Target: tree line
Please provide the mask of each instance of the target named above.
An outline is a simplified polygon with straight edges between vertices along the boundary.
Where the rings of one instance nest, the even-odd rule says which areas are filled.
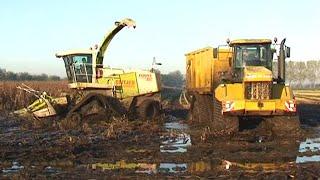
[[[312,89],[316,88],[320,88],[320,60],[310,60],[308,61],[288,61],[287,60],[285,70],[286,68],[286,83],[290,84],[290,86],[297,89],[302,88],[308,88]],[[165,86],[181,88],[184,86],[185,82],[185,76],[179,71],[175,71],[167,74],[164,74],[160,77],[162,77],[162,84]],[[275,79],[277,76],[277,62],[273,62],[273,75]]]
[[[320,88],[320,60],[311,60],[307,61],[288,61],[287,60],[285,69],[286,71],[286,83],[290,84],[291,87],[296,88],[308,88],[312,89],[316,88]],[[274,62],[273,67],[274,71],[273,72],[275,78],[277,75],[277,62]]]
[[[311,60],[307,61],[286,61],[286,83],[290,84],[294,88],[320,88],[320,60]],[[37,75],[32,75],[26,72],[16,73],[9,71],[0,68],[0,80],[19,81],[48,81],[52,80],[53,81],[58,81],[62,79],[59,76],[43,74]],[[181,72],[177,70],[166,74],[161,74],[162,85],[169,87],[183,88],[185,83],[185,75],[181,73]],[[275,78],[277,75],[277,62],[273,62],[273,72]]]
[[[49,75],[42,73],[44,74],[37,75],[33,75],[26,72],[23,72],[15,73],[11,71],[6,71],[6,69],[4,69],[0,68],[0,80],[3,81],[58,81],[62,79],[58,76],[54,75]]]

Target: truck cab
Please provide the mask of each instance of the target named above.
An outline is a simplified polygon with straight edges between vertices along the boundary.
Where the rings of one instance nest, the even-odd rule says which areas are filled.
[[[235,40],[230,43],[230,47],[234,48],[233,49],[233,60],[232,73],[233,81],[240,82],[248,80],[253,77],[252,73],[255,71],[259,71],[260,73],[264,72],[264,76],[269,82],[271,76],[272,79],[272,68],[273,54],[271,48],[271,40],[265,39],[242,39],[240,40]],[[251,73],[248,77],[248,70]]]

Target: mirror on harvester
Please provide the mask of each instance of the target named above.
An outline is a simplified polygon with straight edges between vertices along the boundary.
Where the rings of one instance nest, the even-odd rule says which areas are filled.
[[[290,47],[286,47],[286,57],[290,57]]]
[[[218,49],[217,48],[213,48],[213,57],[216,58],[217,58],[218,54]]]

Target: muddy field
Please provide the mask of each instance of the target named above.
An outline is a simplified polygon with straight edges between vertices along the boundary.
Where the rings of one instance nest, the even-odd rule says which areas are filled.
[[[213,137],[209,127],[191,124],[187,120],[187,111],[177,105],[167,106],[163,116],[159,119],[151,122],[129,121],[125,119],[101,120],[86,120],[81,127],[71,129],[66,122],[60,119],[33,120],[32,118],[19,118],[9,115],[6,111],[2,111],[0,119],[0,179],[28,179],[61,178],[68,179],[72,178],[76,179],[139,178],[149,179],[160,178],[172,178],[179,177],[189,179],[205,178],[236,179],[240,178],[247,179],[315,179],[320,177],[320,104],[318,99],[298,92],[297,97],[299,103],[298,108],[301,119],[301,126],[303,130],[301,137],[289,138],[281,138],[274,136],[273,131],[257,124],[257,127],[248,126],[246,122],[240,122],[240,132],[230,137]]]

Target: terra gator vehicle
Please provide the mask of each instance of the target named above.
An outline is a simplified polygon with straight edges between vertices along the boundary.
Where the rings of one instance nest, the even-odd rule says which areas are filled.
[[[227,41],[229,45],[216,48],[209,47],[197,50],[186,54],[186,90],[190,104],[191,118],[195,121],[211,121],[212,126],[215,131],[228,134],[238,131],[239,127],[239,118],[249,121],[253,118],[261,118],[268,122],[271,126],[273,131],[279,131],[283,133],[294,133],[299,131],[299,120],[296,114],[296,102],[291,88],[285,84],[285,58],[290,56],[290,48],[285,46],[285,39],[279,44],[277,77],[273,79],[273,56],[276,51],[276,38],[274,45],[270,39],[238,39],[240,40]]]
[[[130,70],[126,71],[122,69],[106,67],[103,67],[104,56],[108,46],[115,35],[126,26],[135,28],[136,26],[134,21],[130,19],[125,19],[115,23],[115,25],[111,30],[104,38],[100,45],[93,48],[81,50],[71,50],[57,53],[56,57],[60,58],[64,61],[67,77],[69,82],[69,86],[74,92],[66,97],[64,101],[60,98],[53,98],[45,94],[38,94],[39,99],[24,110],[31,112],[37,117],[44,117],[59,114],[59,107],[67,106],[67,118],[75,119],[80,119],[88,114],[101,113],[107,115],[133,115],[137,118],[146,119],[150,119],[159,115],[161,106],[160,103],[160,85],[159,74],[152,69],[150,71],[142,70]],[[31,88],[28,87],[23,89],[29,92]]]

